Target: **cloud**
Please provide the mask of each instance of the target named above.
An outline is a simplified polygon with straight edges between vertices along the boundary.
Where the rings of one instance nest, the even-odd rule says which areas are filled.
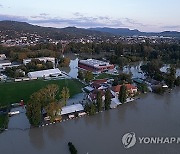
[[[117,27],[124,26],[122,22],[118,19],[111,19],[110,17],[104,16],[94,16],[96,17],[88,16],[83,16],[85,15],[78,12],[75,13],[73,13],[73,17],[69,18],[56,17],[44,16],[40,15],[36,16],[31,16],[31,19],[29,19],[29,22],[34,24],[47,25],[53,25],[53,24],[57,27],[62,27],[62,25],[71,26],[82,27],[86,28],[91,27],[106,27],[104,26]]]
[[[9,15],[0,14],[0,18],[1,22],[2,20],[6,20],[17,21],[24,22],[28,22],[28,18],[23,16],[19,16]]]
[[[50,14],[45,13],[41,13],[40,16],[48,16]]]
[[[123,27],[126,28],[137,29],[141,30],[146,31],[149,29],[149,31],[155,30],[158,31],[162,30],[167,29],[179,30],[180,29],[179,25],[175,26],[168,26],[164,27],[153,25],[148,25],[144,24],[132,19],[128,18],[113,18],[109,16],[88,16],[88,15],[77,12],[73,13],[71,18],[64,18],[59,16],[53,17],[48,14],[44,13],[40,13],[39,15],[29,16],[20,16],[8,15],[0,14],[0,20],[11,20],[16,21],[27,22],[36,25],[44,26],[49,27],[56,27],[58,28],[70,26],[75,26],[80,28],[99,27],[106,27],[119,28]]]
[[[0,8],[3,8],[3,6],[4,5],[0,4]]]
[[[167,29],[180,29],[180,25],[170,25],[166,26],[162,26],[162,28]]]
[[[10,20],[28,22],[32,24],[35,24],[45,26],[63,27],[66,26],[74,26],[83,28],[96,27],[112,27],[116,28],[123,27],[131,27],[135,21],[131,19],[125,18],[124,19],[118,18],[114,18],[107,16],[94,16],[96,17],[89,16],[85,16],[85,15],[78,12],[75,12],[71,18],[54,17],[50,17],[50,15],[45,13],[42,13],[38,15],[27,17],[23,16],[5,15],[0,14],[0,20]],[[143,24],[138,24],[141,25]]]
[[[125,23],[130,24],[130,25],[136,25],[136,26],[145,27],[145,26],[150,26],[150,25],[146,25],[146,24],[141,23],[133,19],[130,19],[130,18],[123,18]],[[153,26],[151,25],[151,26]]]

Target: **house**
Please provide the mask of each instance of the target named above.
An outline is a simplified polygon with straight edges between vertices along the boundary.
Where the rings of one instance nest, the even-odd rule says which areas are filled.
[[[31,72],[28,73],[28,77],[31,78],[36,78],[51,77],[55,77],[62,76],[62,75],[61,71],[57,68],[55,69],[51,69],[39,71]]]
[[[138,90],[137,87],[133,86],[135,85],[129,84],[125,84],[127,91],[130,95],[135,95],[133,94],[137,93]],[[116,85],[118,86],[113,86],[111,89],[117,97],[119,95],[119,91],[120,91],[122,85]]]
[[[101,84],[106,84],[108,80],[106,79],[98,79],[96,80],[92,80],[92,83]]]
[[[103,102],[105,99],[105,92],[102,90],[97,90],[97,89],[93,91],[88,95],[88,99],[92,102],[96,102],[97,97],[97,93],[100,92],[102,97]]]
[[[6,67],[10,67],[11,66],[11,62],[8,60],[0,60],[0,69],[6,70],[5,69]]]
[[[93,91],[88,95],[88,99],[92,102],[96,102],[97,97],[97,93],[100,92],[102,97],[102,101],[106,100],[105,99],[105,91],[103,90],[97,90],[97,89]],[[112,99],[115,98],[115,97],[111,91],[111,97]]]
[[[101,79],[97,80],[93,80],[90,85],[93,89],[102,90],[104,90],[108,88],[107,81],[109,80],[105,79]]]

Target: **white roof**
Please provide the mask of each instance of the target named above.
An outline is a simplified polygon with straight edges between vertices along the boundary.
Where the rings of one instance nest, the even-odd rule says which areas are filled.
[[[95,89],[89,86],[85,86],[87,87],[83,88],[91,92],[92,91]]]
[[[62,107],[61,115],[69,114],[72,113],[82,111],[84,110],[84,107],[80,104],[77,104],[73,105]]]
[[[97,67],[104,66],[108,66],[111,65],[107,62],[102,61],[94,59],[88,59],[86,60],[80,60],[81,63],[92,66]]]
[[[57,68],[55,69],[51,69],[39,71],[31,72],[28,73],[28,76],[31,78],[43,77],[47,77],[51,75],[60,74],[61,74],[61,71]]]
[[[37,57],[39,58],[35,58],[23,59],[23,61],[31,61],[33,59],[46,60],[55,60],[55,58],[53,57]]]

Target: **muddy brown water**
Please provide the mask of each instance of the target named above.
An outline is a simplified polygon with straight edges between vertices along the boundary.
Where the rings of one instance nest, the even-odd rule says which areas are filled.
[[[153,94],[142,95],[140,99],[134,102],[122,105],[115,109],[89,117],[85,117],[45,127],[32,129],[24,131],[20,130],[9,130],[0,134],[0,154],[69,154],[67,143],[70,141],[74,144],[77,149],[79,154],[125,154],[162,154],[180,154],[180,144],[142,144],[138,143],[133,147],[129,149],[125,149],[122,143],[122,136],[128,132],[135,132],[137,136],[141,137],[148,136],[172,137],[170,136],[180,137],[180,88],[175,88],[172,92],[161,96]],[[16,127],[21,126],[26,127],[24,123],[28,122],[23,115],[18,121],[16,116],[10,122],[10,127],[14,121]]]

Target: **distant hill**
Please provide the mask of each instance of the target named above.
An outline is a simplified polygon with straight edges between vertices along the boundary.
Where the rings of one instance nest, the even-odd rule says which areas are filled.
[[[155,33],[149,32],[142,32],[136,29],[135,30],[131,30],[127,28],[111,28],[106,27],[102,28],[90,28],[90,30],[102,32],[107,32],[113,34],[113,35],[128,36],[138,35],[138,36],[142,35],[149,36],[156,36],[154,35],[158,36],[173,37],[180,37],[180,32],[174,31],[166,31],[157,33],[153,32]]]
[[[96,36],[109,36],[112,34],[102,32],[85,29],[73,27],[60,28],[44,27],[33,25],[30,24],[25,22],[9,21],[0,21],[0,31],[6,32],[8,35],[12,35],[12,37],[16,37],[17,33],[36,33],[42,36],[51,38],[56,39],[67,39],[76,38],[87,37],[87,35]]]
[[[90,30],[94,30],[102,32],[106,32],[110,33],[114,35],[129,36],[135,35],[139,35],[142,33],[140,31],[136,30],[131,30],[127,28],[111,28],[105,27],[103,28],[90,28]]]

